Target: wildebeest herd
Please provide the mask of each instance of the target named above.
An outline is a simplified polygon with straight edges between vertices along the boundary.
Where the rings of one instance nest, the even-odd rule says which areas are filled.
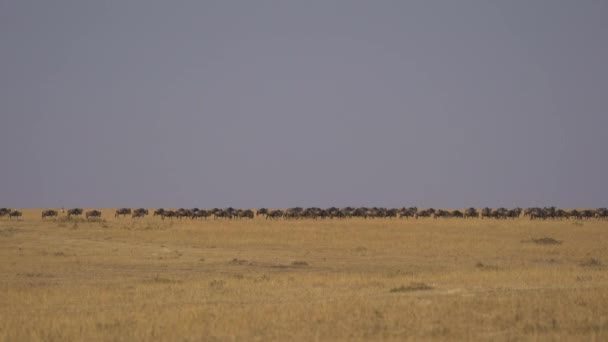
[[[528,218],[533,220],[560,219],[608,219],[608,208],[572,210],[561,209],[554,207],[512,208],[487,208],[477,209],[472,207],[462,210],[449,210],[429,208],[425,209],[418,209],[417,207],[401,208],[364,207],[324,208],[311,207],[307,208],[297,207],[285,209],[270,209],[262,208],[255,211],[248,209],[237,209],[230,207],[229,208],[199,209],[200,208],[170,210],[161,208],[153,211],[153,217],[173,219],[209,219],[252,219],[256,216],[271,220],[284,219],[336,219],[359,218],[367,219],[394,218],[416,219],[421,218],[481,218],[505,219]],[[140,218],[149,215],[148,209],[142,208],[135,209],[127,208],[120,208],[115,211],[115,217],[125,217]],[[98,210],[85,211],[80,208],[73,208],[65,211],[66,217],[80,216],[84,214],[87,220],[101,218],[102,212]],[[8,217],[8,219],[20,218],[23,214],[19,211],[6,208],[0,208],[0,217]],[[41,212],[42,219],[59,217],[60,211],[48,209]]]

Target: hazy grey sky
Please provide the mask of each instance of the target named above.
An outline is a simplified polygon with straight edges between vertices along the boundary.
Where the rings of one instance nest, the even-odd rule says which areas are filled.
[[[608,206],[608,1],[484,1],[149,1],[56,1],[0,0],[0,206],[18,207],[98,206],[195,207],[261,207],[374,205],[435,207],[556,205],[565,207]]]

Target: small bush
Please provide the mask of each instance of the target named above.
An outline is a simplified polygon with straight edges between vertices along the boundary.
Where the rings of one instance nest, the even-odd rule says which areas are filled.
[[[417,282],[413,282],[408,285],[395,288],[393,288],[389,291],[392,293],[397,292],[403,292],[422,291],[430,290],[435,289],[431,286],[426,284],[427,283]]]

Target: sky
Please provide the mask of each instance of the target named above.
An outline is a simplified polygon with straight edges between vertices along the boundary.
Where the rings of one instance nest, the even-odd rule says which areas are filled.
[[[294,1],[174,1],[140,0],[88,1],[0,0],[0,207],[179,207],[406,206],[458,208],[473,206],[521,206],[608,207],[608,1],[530,0]]]

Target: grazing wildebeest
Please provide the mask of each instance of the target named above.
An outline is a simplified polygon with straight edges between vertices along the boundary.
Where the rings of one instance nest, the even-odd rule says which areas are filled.
[[[256,216],[265,215],[265,216],[268,215],[269,210],[265,208],[261,208],[256,211]]]
[[[133,211],[129,208],[118,208],[120,209],[116,209],[115,216],[116,217],[122,216],[125,217],[126,215],[130,215],[132,212]]]
[[[157,216],[161,216],[161,218],[163,217],[165,210],[166,209],[160,208],[156,210],[153,213],[153,217]]]
[[[12,219],[14,216],[14,218],[18,218],[22,216],[22,213],[20,211],[16,210],[11,210],[8,215],[9,215],[9,219]]]
[[[138,208],[140,209],[135,209],[132,214],[132,218],[137,218],[146,216],[149,213],[147,209],[143,208]]]
[[[456,210],[451,213],[451,217],[460,218],[464,218],[464,214],[459,210]]]
[[[206,218],[212,214],[209,211],[205,210],[199,210],[195,212],[194,211],[192,218],[192,219],[199,218],[204,219],[208,219]]]
[[[471,207],[464,211],[463,216],[465,218],[477,218],[479,217],[479,213],[478,212],[475,208]]]
[[[56,217],[58,216],[58,212],[55,210],[44,210],[41,215],[41,217],[43,220],[47,217]]]
[[[508,211],[508,217],[513,219],[518,218],[520,217],[523,210],[522,208],[518,207],[513,209],[512,209]]]
[[[594,210],[586,209],[581,212],[582,217],[585,219],[590,219],[594,217],[595,216],[595,212]]]
[[[177,217],[177,213],[175,211],[171,210],[163,210],[162,214],[160,214],[162,219],[164,220],[166,217],[170,218]]]
[[[283,216],[283,212],[280,210],[271,210],[266,217],[266,219],[278,219],[282,217]]]
[[[85,215],[87,220],[89,220],[91,218],[100,218],[102,214],[100,211],[96,210],[90,210],[92,211],[87,211]]]
[[[595,216],[597,219],[601,219],[604,220],[608,219],[608,209],[606,208],[599,208],[595,210]]]
[[[82,215],[83,211],[83,209],[81,208],[72,208],[67,211],[67,216],[69,217],[74,216],[78,216]]]
[[[179,218],[177,219],[182,219],[184,217],[188,217],[190,216],[189,211],[183,208],[179,208],[175,213],[175,217]]]
[[[0,217],[8,216],[11,211],[9,208],[0,208]]]
[[[405,217],[409,219],[411,217],[412,217],[416,218],[418,210],[417,207],[415,207],[405,208],[405,207],[400,210],[400,217]]]
[[[450,212],[449,212],[445,210],[439,209],[434,213],[433,217],[436,218],[448,218],[451,216]]]
[[[481,212],[480,216],[482,219],[488,217],[488,218],[492,216],[492,209],[487,207],[486,207],[482,209]]]
[[[246,210],[241,211],[239,216],[242,218],[254,219],[254,212],[251,210],[248,209]]]

